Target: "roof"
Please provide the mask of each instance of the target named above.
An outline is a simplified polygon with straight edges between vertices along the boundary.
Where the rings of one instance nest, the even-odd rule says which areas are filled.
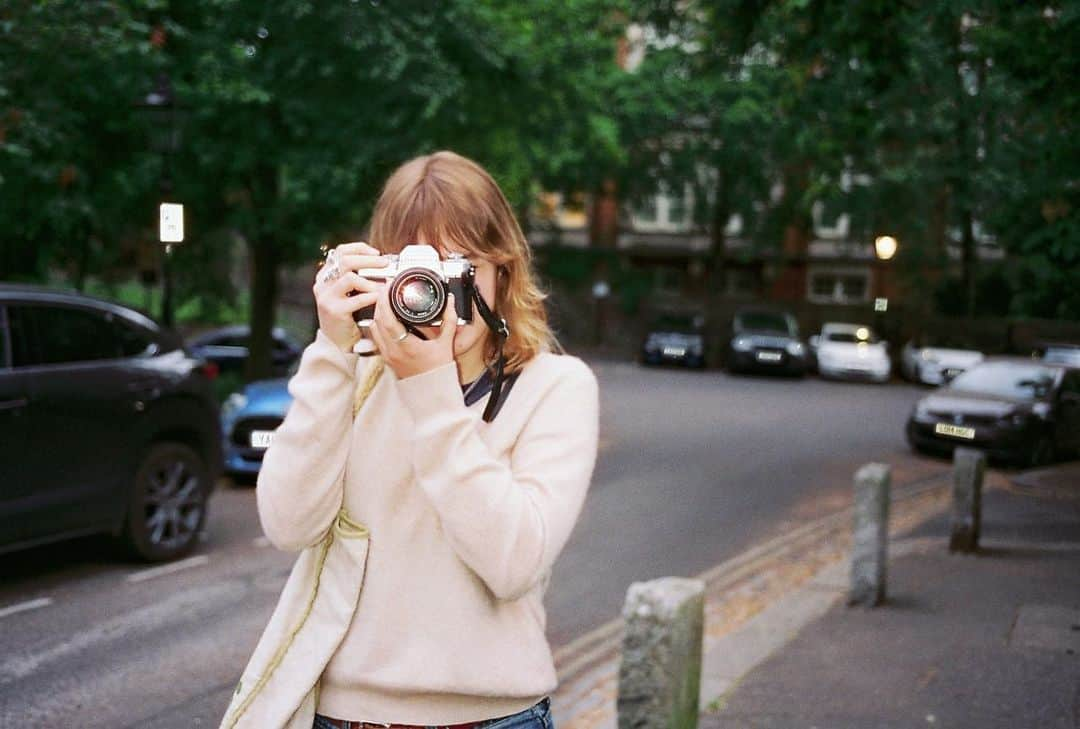
[[[131,320],[151,329],[159,329],[160,325],[149,315],[133,307],[111,300],[78,292],[72,289],[63,289],[33,284],[11,283],[0,283],[0,299],[59,303],[103,309]]]

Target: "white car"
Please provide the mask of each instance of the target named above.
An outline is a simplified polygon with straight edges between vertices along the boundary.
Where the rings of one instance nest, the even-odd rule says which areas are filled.
[[[901,365],[902,374],[910,381],[936,386],[946,384],[954,378],[983,361],[985,356],[980,352],[973,350],[932,346],[922,346],[914,341],[909,341],[902,350]]]
[[[891,363],[885,342],[881,341],[870,327],[859,324],[837,323],[825,323],[820,334],[811,338],[811,347],[816,351],[818,373],[824,378],[869,380],[882,383],[889,380],[891,373]]]

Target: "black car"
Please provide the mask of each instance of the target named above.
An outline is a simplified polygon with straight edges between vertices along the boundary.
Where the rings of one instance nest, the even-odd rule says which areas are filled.
[[[222,460],[219,415],[210,380],[217,369],[185,352],[179,339],[144,315],[123,306],[77,294],[0,283],[0,552],[79,535],[103,532],[122,537],[135,554],[150,561],[175,558],[191,550],[205,522],[209,494],[220,473]]]
[[[246,325],[233,325],[203,333],[189,340],[188,347],[193,354],[217,365],[223,373],[242,373],[249,353],[248,346],[251,329]],[[292,365],[301,355],[303,347],[278,326],[272,330],[271,373],[276,376],[284,376]]]
[[[919,400],[909,418],[906,429],[908,442],[914,449],[947,453],[959,445],[981,449],[991,458],[1031,466],[1042,465],[1060,458],[1080,453],[1080,369],[1021,358],[992,358],[959,375],[948,385]]]
[[[800,337],[797,322],[791,314],[786,312],[760,309],[742,309],[734,315],[726,355],[727,369],[733,373],[759,371],[801,376],[807,372],[807,349]]]
[[[700,315],[665,314],[659,317],[649,329],[642,343],[640,356],[643,363],[653,365],[671,363],[699,369],[705,367],[705,355],[704,318]]]

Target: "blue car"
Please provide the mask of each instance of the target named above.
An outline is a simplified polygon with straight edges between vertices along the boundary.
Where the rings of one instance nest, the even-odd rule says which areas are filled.
[[[232,393],[221,407],[225,474],[239,482],[252,482],[260,470],[264,454],[271,441],[275,430],[283,420],[292,398],[287,389],[288,377],[251,382],[240,391]],[[297,368],[294,363],[290,376]]]

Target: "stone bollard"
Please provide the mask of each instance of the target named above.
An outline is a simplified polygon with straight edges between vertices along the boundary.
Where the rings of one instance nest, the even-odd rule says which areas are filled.
[[[884,601],[886,592],[886,575],[891,468],[885,464],[872,463],[863,466],[855,474],[854,532],[852,549],[851,580],[848,605],[877,606]]]
[[[949,552],[972,552],[977,551],[981,525],[981,503],[982,487],[986,464],[986,455],[980,451],[967,448],[957,447],[954,454],[951,529],[949,545]]]
[[[618,685],[617,718],[619,729],[695,729],[698,720],[704,617],[704,583],[700,580],[668,577],[647,582],[634,583],[629,587],[623,610],[624,632]]]

